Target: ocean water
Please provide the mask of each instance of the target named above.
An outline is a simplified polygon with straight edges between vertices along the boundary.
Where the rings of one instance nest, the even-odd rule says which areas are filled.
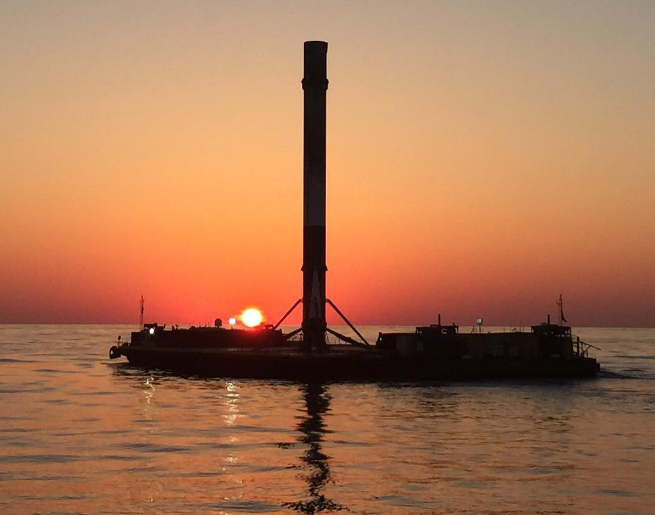
[[[472,513],[515,514],[598,514],[655,513],[655,329],[579,329],[575,333],[602,349],[592,353],[601,361],[602,371],[598,379],[416,384],[346,384],[306,385],[273,381],[185,378],[130,368],[123,359],[109,362],[106,353],[118,334],[128,336],[131,326],[0,325],[0,514],[187,514],[298,513],[409,514]],[[382,328],[366,326],[362,332],[373,341]]]

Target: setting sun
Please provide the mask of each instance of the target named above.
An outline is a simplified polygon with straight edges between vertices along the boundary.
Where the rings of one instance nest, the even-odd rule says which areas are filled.
[[[254,308],[249,308],[244,311],[241,316],[241,319],[244,325],[248,327],[255,327],[259,325],[262,321],[263,317],[260,311]]]

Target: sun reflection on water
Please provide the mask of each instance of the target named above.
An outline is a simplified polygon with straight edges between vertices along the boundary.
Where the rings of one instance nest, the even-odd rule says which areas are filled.
[[[228,413],[223,415],[226,426],[234,426],[237,420],[240,416],[239,401],[239,385],[231,381],[226,381],[226,387],[227,393],[225,397],[226,401],[226,406]],[[233,441],[237,441],[236,437]]]

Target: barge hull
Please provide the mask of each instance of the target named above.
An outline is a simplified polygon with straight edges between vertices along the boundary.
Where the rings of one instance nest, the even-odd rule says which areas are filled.
[[[459,381],[525,378],[576,378],[595,377],[600,365],[592,358],[560,359],[516,359],[496,357],[472,360],[452,359],[427,360],[423,358],[389,356],[373,352],[328,352],[321,354],[279,349],[275,351],[243,349],[225,349],[215,350],[147,349],[134,347],[121,349],[121,353],[128,358],[130,364],[141,368],[166,370],[178,374],[211,377],[267,379],[308,382],[357,381],[392,382],[419,381]]]

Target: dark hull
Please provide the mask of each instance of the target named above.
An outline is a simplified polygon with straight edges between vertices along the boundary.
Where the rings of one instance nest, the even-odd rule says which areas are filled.
[[[310,353],[292,349],[272,349],[264,350],[242,349],[160,349],[126,346],[121,349],[121,354],[127,357],[131,365],[149,369],[161,369],[181,374],[208,377],[271,379],[308,382],[315,381],[435,381],[486,380],[516,378],[561,378],[594,377],[599,370],[599,364],[592,358],[558,359],[544,358],[525,359],[521,358],[499,357],[479,359],[397,357],[374,351],[358,351],[342,349],[321,353]]]

